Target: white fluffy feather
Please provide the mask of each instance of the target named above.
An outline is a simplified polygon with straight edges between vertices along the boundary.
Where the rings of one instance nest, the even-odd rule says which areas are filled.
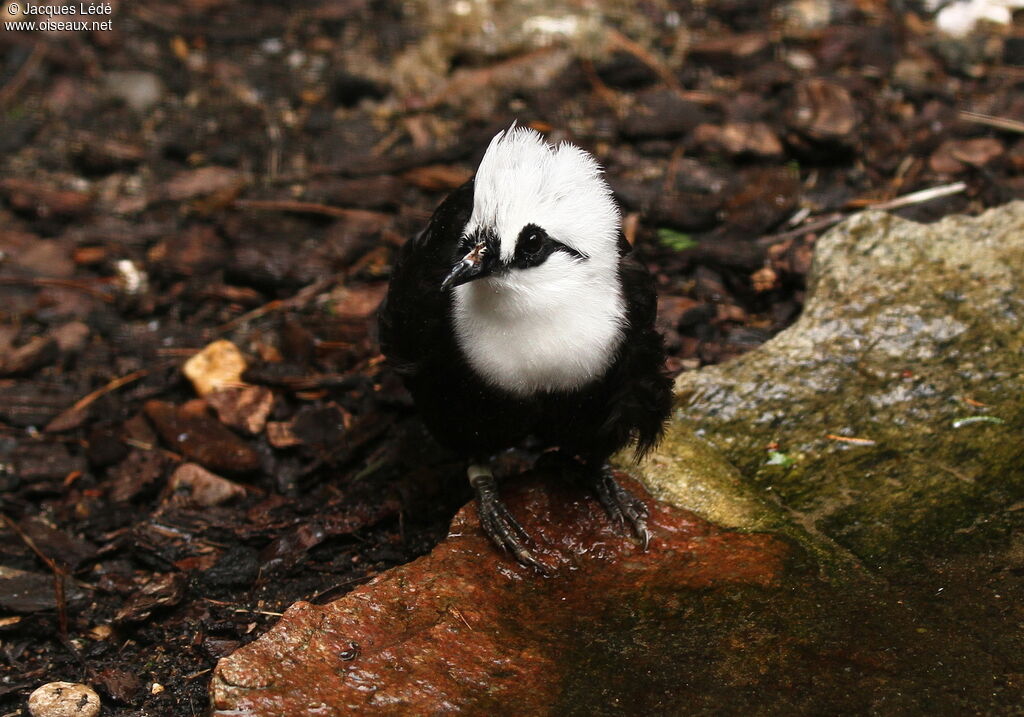
[[[454,295],[454,321],[458,343],[472,366],[487,382],[520,395],[580,387],[605,373],[622,341],[625,321],[625,302],[618,274],[619,213],[597,162],[585,151],[568,143],[553,147],[534,131],[514,127],[493,138],[476,174],[473,213],[464,231],[467,235],[486,227],[498,235],[502,261],[512,258],[521,228],[531,223],[543,228],[551,237],[587,256],[583,260],[555,251],[541,266],[488,277],[456,287]]]

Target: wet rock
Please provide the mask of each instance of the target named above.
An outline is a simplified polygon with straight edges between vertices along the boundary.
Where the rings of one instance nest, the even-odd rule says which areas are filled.
[[[32,717],[95,717],[100,713],[101,705],[100,698],[92,688],[83,684],[67,682],[51,682],[38,688],[29,696],[28,705]]]
[[[169,482],[170,488],[175,491],[182,490],[187,492],[191,501],[203,507],[211,507],[244,497],[246,492],[243,486],[211,473],[195,463],[185,463],[178,467],[171,476]]]
[[[967,548],[1012,532],[1022,517],[1010,507],[1024,498],[1024,443],[1019,432],[1024,413],[1024,345],[1019,325],[1024,306],[1020,269],[1024,264],[1024,203],[1016,202],[974,218],[952,217],[926,227],[874,211],[853,217],[818,241],[805,311],[795,325],[731,364],[683,374],[677,381],[680,421],[709,439],[741,469],[746,485],[770,493],[819,535],[841,547],[840,552],[872,569],[890,573],[955,544]],[[660,485],[659,472],[644,473],[651,484]],[[669,459],[659,451],[650,465]]]
[[[257,469],[260,464],[259,454],[239,437],[214,418],[201,414],[195,414],[167,403],[153,400],[146,403],[144,407],[145,413],[170,448],[215,472],[242,473]]]
[[[243,384],[242,375],[247,366],[245,358],[234,344],[226,340],[219,340],[209,344],[200,352],[190,358],[183,366],[183,373],[192,383],[198,395],[204,396],[223,388]]]
[[[480,530],[474,508],[466,507],[454,521],[449,539],[426,558],[393,570],[327,607],[298,602],[272,631],[218,664],[211,688],[215,714],[304,714],[316,708],[335,713],[353,712],[387,714],[432,713],[441,705],[453,711],[492,712],[491,706],[515,702],[519,713],[540,713],[552,708],[566,673],[574,671],[572,653],[590,651],[603,619],[613,611],[629,624],[641,625],[645,618],[633,610],[645,600],[652,611],[681,596],[742,586],[770,587],[779,579],[788,546],[770,537],[723,532],[683,512],[650,502],[653,543],[646,553],[608,521],[596,500],[554,481],[531,481],[509,494],[509,506],[537,539],[546,560],[557,567],[557,576],[544,579],[497,552]]]

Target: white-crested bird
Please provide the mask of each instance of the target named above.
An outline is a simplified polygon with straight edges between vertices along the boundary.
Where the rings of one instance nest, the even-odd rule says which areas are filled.
[[[621,234],[619,211],[598,163],[587,152],[567,142],[553,147],[533,130],[513,127],[494,136],[474,177],[444,200],[423,232],[402,246],[379,317],[382,350],[405,382],[429,431],[440,443],[467,458],[482,528],[497,545],[512,552],[520,562],[544,570],[527,545],[530,538],[501,501],[489,458],[530,437],[579,461],[610,517],[628,523],[646,547],[649,536],[644,505],[617,483],[607,461],[613,453],[635,441],[638,458],[659,440],[671,406],[671,381],[665,372],[663,339],[655,329],[656,297],[652,279]]]

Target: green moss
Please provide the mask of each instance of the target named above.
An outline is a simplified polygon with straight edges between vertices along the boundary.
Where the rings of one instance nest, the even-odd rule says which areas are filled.
[[[645,475],[661,496],[716,520],[743,527],[777,526],[781,518],[857,559],[871,571],[884,571],[899,563],[960,548],[983,535],[1007,533],[995,515],[1024,496],[1024,294],[1019,274],[1024,261],[1024,203],[1015,203],[975,218],[956,217],[927,227],[877,213],[862,214],[841,225],[820,242],[811,282],[812,296],[798,324],[759,349],[731,363],[680,376],[676,432],[698,432],[736,468],[727,479],[714,478],[716,501],[703,500],[695,479]],[[732,485],[740,505],[773,506],[756,519],[740,520],[725,495]],[[663,450],[693,460],[674,439]],[[771,450],[785,454],[789,461],[770,460]],[[658,453],[652,460],[672,465]]]

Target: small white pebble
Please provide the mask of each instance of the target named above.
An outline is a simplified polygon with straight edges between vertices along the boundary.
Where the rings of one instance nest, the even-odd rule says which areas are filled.
[[[154,682],[151,687],[150,691],[152,695],[157,695],[163,692],[165,689],[163,685],[157,682]]]
[[[46,684],[36,689],[30,696],[28,701],[29,711],[33,717],[94,717],[100,713],[101,703],[98,694],[91,688],[83,684],[57,681]]]

